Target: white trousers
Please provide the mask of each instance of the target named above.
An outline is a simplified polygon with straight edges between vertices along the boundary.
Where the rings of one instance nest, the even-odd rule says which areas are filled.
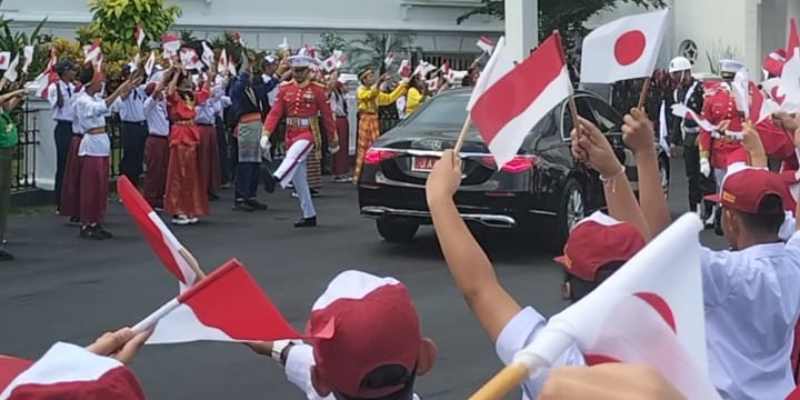
[[[284,159],[274,175],[284,189],[287,187],[290,182],[294,185],[294,189],[297,194],[299,200],[303,218],[311,218],[316,216],[316,212],[313,203],[307,178],[307,158],[313,148],[313,144],[307,140],[299,140],[293,144],[288,150]]]

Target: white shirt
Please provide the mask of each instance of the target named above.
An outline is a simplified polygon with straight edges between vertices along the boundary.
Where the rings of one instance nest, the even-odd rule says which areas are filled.
[[[70,122],[73,121],[74,113],[74,107],[72,101],[76,95],[76,88],[74,84],[65,82],[60,79],[50,85],[48,91],[48,100],[51,107],[54,111],[53,116],[54,120]],[[63,99],[63,107],[57,107],[58,99],[58,92],[56,88],[61,91]]]
[[[81,90],[74,94],[74,96],[71,101],[72,113],[73,113],[72,120],[72,130],[74,135],[83,135],[83,131],[82,131],[78,114],[74,112],[74,103],[82,91]]]
[[[92,129],[106,126],[106,117],[111,113],[104,99],[98,96],[94,97],[89,95],[85,92],[81,92],[75,99],[75,112],[78,116],[80,126],[83,132],[87,132]],[[82,139],[79,149],[79,156],[84,156],[105,157],[110,156],[111,147],[108,135],[104,134],[85,134]]]
[[[112,111],[119,113],[121,120],[125,122],[136,122],[134,123],[144,122],[146,118],[144,110],[144,102],[148,97],[145,92],[143,85],[130,91],[127,97],[123,98],[121,97],[116,99],[112,106]]]
[[[513,317],[503,329],[497,339],[495,347],[498,356],[505,365],[511,364],[517,352],[523,349],[533,341],[536,336],[547,323],[545,318],[532,307],[526,307]],[[542,370],[524,382],[522,389],[523,393],[522,400],[528,400],[537,399],[549,374],[549,370]],[[585,364],[584,359],[579,349],[573,345],[564,353],[554,367]]]
[[[800,309],[800,234],[794,233],[786,244],[779,243],[754,246],[738,252],[702,250],[701,254],[710,378],[724,398],[737,399],[783,399],[795,388],[790,359],[794,341],[794,331]]]
[[[144,103],[144,107],[149,133],[156,136],[168,136],[170,128],[167,109],[167,104],[165,99],[158,100],[153,97],[148,97]]]
[[[269,106],[272,107],[274,104],[278,94],[279,90],[278,90],[280,85],[276,85],[272,90],[267,93],[268,101]],[[272,80],[280,79],[276,76],[269,77],[271,76],[262,73],[262,79],[264,83],[268,83]]]
[[[315,363],[312,346],[304,344],[299,344],[291,347],[287,356],[285,370],[288,380],[299,388],[305,393],[308,400],[336,400],[332,394],[326,397],[319,396],[313,386],[311,378],[311,370]],[[413,400],[420,400],[418,395],[414,394]]]

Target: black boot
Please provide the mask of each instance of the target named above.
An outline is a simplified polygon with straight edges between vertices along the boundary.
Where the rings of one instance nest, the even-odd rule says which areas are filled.
[[[264,211],[268,209],[268,206],[265,204],[260,202],[256,199],[249,199],[245,201],[245,205],[246,204],[255,210],[260,211]]]
[[[11,261],[13,261],[15,259],[13,255],[7,251],[3,249],[0,249],[0,262]]]
[[[275,192],[277,182],[278,182],[277,178],[273,175],[269,173],[262,173],[262,177],[265,191],[270,194]]]
[[[305,228],[316,227],[317,225],[317,220],[316,215],[315,217],[307,218],[302,218],[295,223],[294,226],[296,228]]]
[[[90,226],[86,225],[81,227],[80,233],[80,237],[84,239],[95,240],[105,240],[104,236],[99,233],[97,226]]]
[[[248,212],[252,212],[256,210],[255,209],[243,199],[237,199],[233,208],[234,211]]]

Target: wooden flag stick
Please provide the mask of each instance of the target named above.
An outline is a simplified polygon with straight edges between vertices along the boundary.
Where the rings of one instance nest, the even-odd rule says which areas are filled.
[[[648,96],[651,83],[651,78],[647,77],[649,78],[646,78],[641,90],[637,108],[643,109]]]
[[[206,275],[200,266],[197,260],[189,251],[184,248],[179,249],[179,253],[189,265],[193,270],[200,280],[205,279]]]
[[[512,363],[506,367],[469,398],[471,400],[500,400],[508,393],[518,387],[530,375],[530,371],[527,366],[522,363]]]
[[[466,118],[463,126],[461,130],[456,143],[453,150],[457,158],[460,152],[462,148],[468,131],[471,125],[471,119],[469,113]]]
[[[573,123],[573,128],[577,131],[580,126],[577,109],[574,97],[574,94],[570,94],[569,99],[569,103],[568,103],[571,116]],[[579,130],[578,133],[580,133]]]

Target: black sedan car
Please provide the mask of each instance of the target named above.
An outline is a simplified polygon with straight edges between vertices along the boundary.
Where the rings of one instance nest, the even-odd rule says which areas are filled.
[[[570,148],[571,119],[566,99],[532,129],[517,156],[500,170],[476,130],[470,131],[462,151],[463,181],[455,200],[462,217],[473,226],[498,229],[521,229],[542,233],[540,244],[558,247],[562,246],[570,230],[577,222],[594,211],[605,207],[603,189],[598,174],[572,159]],[[435,97],[415,113],[376,141],[366,154],[363,172],[358,184],[361,215],[376,219],[379,234],[388,242],[405,242],[412,240],[420,225],[431,223],[425,195],[425,184],[429,173],[443,150],[453,147],[466,116],[465,108],[470,96],[470,90],[454,90]],[[579,114],[593,122],[607,135],[633,180],[636,176],[632,153],[624,147],[620,130],[623,118],[603,100],[588,92],[579,91],[574,95]]]

